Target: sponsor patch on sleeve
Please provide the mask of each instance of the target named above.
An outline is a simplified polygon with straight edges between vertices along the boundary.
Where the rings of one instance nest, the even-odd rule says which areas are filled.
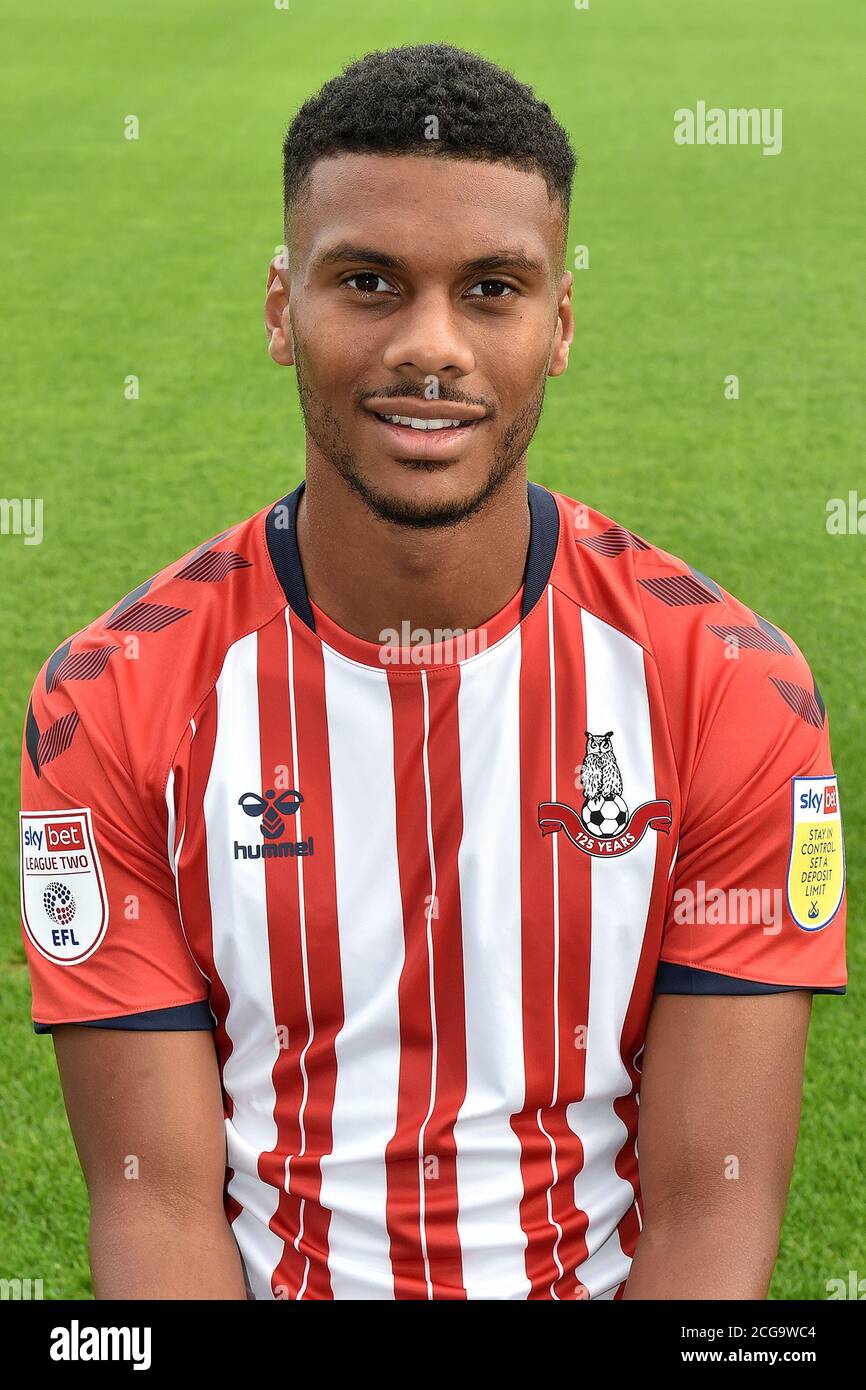
[[[792,837],[787,878],[787,893],[789,909],[795,922],[804,930],[815,931],[827,925],[835,915],[842,901],[845,876],[844,851],[837,779],[835,775],[823,777],[809,776],[792,778]]]
[[[108,905],[104,879],[92,827],[90,808],[53,812],[21,812],[21,907],[23,923],[29,940],[42,955],[56,964],[75,965],[87,960],[103,941],[108,923]]]

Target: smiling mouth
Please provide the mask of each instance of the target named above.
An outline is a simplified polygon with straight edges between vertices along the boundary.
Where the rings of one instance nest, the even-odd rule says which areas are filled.
[[[399,464],[415,468],[420,466],[439,469],[466,457],[473,449],[472,435],[486,423],[488,416],[482,407],[443,400],[414,402],[404,397],[391,401],[381,398],[364,406],[387,457]],[[397,408],[391,411],[379,408],[388,405]]]
[[[413,416],[389,415],[378,412],[373,413],[384,423],[423,432],[449,429],[468,428],[478,422],[474,420],[463,420],[445,417],[433,418],[422,418]]]

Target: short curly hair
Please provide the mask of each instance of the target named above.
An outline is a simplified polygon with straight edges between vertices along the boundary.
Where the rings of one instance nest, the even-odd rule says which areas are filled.
[[[349,65],[302,105],[288,128],[283,145],[284,214],[288,219],[314,163],[327,156],[347,152],[394,154],[408,153],[499,162],[542,173],[551,196],[561,200],[566,228],[576,159],[566,132],[531,88],[491,61],[451,45],[437,43],[375,51]]]

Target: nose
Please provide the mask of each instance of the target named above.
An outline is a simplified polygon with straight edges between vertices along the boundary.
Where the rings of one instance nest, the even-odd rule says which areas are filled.
[[[475,369],[475,355],[466,337],[459,315],[447,294],[432,290],[417,296],[388,321],[394,328],[383,355],[383,367],[403,375],[421,377],[434,376],[450,379],[468,375]]]

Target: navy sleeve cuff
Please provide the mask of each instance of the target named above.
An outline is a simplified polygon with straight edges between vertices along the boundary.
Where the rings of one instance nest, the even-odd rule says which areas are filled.
[[[846,994],[846,986],[824,987],[809,985],[781,985],[739,978],[676,963],[659,961],[654,989],[654,993],[696,995],[755,995],[802,990],[808,990],[816,994]]]
[[[212,1030],[215,1025],[207,1000],[200,1000],[193,1003],[98,1020],[67,1020],[76,1025],[132,1031],[181,1031]],[[33,1022],[33,1029],[38,1034],[51,1033],[56,1025]]]

